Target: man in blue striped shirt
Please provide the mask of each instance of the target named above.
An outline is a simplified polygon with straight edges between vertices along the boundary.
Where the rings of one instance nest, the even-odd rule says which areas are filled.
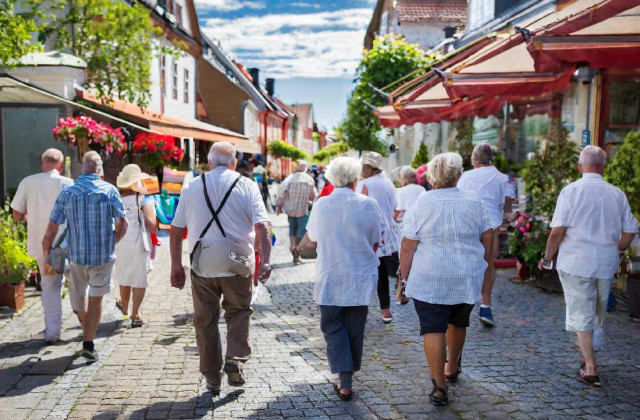
[[[99,175],[103,165],[100,155],[92,150],[83,156],[83,173],[72,185],[63,188],[55,202],[43,242],[45,259],[48,258],[53,241],[61,224],[67,221],[69,252],[67,256],[71,262],[70,299],[73,310],[77,313],[83,329],[83,348],[78,354],[93,363],[99,358],[93,342],[101,317],[103,296],[109,294],[111,289],[111,274],[115,258],[114,245],[125,234],[127,227],[123,203],[119,193],[114,186],[100,179]],[[86,304],[87,288],[89,298]]]

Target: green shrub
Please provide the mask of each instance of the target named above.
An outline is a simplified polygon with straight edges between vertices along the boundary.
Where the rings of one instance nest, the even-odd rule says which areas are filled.
[[[26,247],[26,241],[27,235],[24,223],[13,221],[11,210],[7,202],[2,210],[0,208],[0,283],[16,283],[25,280],[31,270],[36,268],[35,260],[27,254]]]
[[[322,164],[326,163],[332,158],[343,154],[349,151],[350,149],[349,145],[343,142],[338,142],[327,146],[316,153],[313,157],[313,161]]]
[[[427,164],[430,159],[428,148],[426,144],[421,143],[416,154],[415,154],[411,163],[411,168],[417,169],[423,164]]]
[[[640,132],[633,131],[628,133],[623,142],[618,148],[616,153],[607,166],[605,172],[605,179],[622,190],[626,194],[633,213],[638,220],[640,220]]]
[[[269,151],[273,157],[280,158],[288,158],[297,161],[295,160],[309,159],[309,156],[305,152],[294,146],[281,140],[273,140],[267,146]]]

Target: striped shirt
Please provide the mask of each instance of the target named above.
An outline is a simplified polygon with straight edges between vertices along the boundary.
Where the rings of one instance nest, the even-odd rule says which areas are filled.
[[[314,181],[312,177],[305,173],[301,172],[297,172],[286,178],[283,184],[284,190],[287,194],[285,202],[285,207],[287,215],[293,217],[299,217],[306,216],[309,210],[309,203],[312,192],[314,188]]]
[[[114,243],[114,224],[116,220],[125,217],[123,202],[117,189],[112,185],[100,179],[97,174],[84,174],[75,181],[74,185],[64,187],[57,198],[50,216],[50,222],[59,225],[66,221],[68,225],[69,260],[77,264],[92,266],[100,266],[115,260]]]
[[[453,188],[431,190],[420,195],[415,205],[411,206],[405,214],[403,221],[403,236],[408,239],[419,241],[412,263],[406,288],[406,296],[429,303],[451,305],[464,303],[473,304],[480,300],[482,283],[487,264],[484,259],[484,248],[481,242],[481,234],[492,227],[485,208],[477,193]]]

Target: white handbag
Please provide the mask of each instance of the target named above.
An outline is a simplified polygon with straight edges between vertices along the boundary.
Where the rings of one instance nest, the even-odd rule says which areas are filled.
[[[218,217],[233,190],[241,178],[241,175],[234,181],[222,200],[217,210],[214,210],[207,189],[205,174],[202,175],[204,196],[208,207],[212,215],[212,218],[203,230],[190,255],[191,267],[195,274],[206,279],[222,273],[232,273],[244,277],[248,277],[252,274],[253,260],[250,249],[245,249],[239,244],[235,242],[232,238],[228,237]],[[215,237],[205,238],[205,236],[214,221],[224,237]]]

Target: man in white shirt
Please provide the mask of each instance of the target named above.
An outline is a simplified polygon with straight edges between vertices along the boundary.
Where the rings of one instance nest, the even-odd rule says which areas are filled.
[[[603,180],[606,158],[606,152],[597,146],[588,146],[581,152],[578,166],[583,178],[568,185],[560,193],[551,225],[552,229],[547,245],[545,257],[539,267],[549,267],[557,253],[557,268],[563,287],[566,304],[566,330],[577,332],[582,357],[578,380],[592,386],[602,386],[597,371],[593,346],[593,331],[604,319],[612,278],[619,268],[619,254],[629,246],[638,231],[638,222],[632,214],[626,195],[619,189]]]
[[[42,245],[42,241],[48,224],[51,211],[58,195],[64,185],[72,184],[73,180],[59,175],[64,166],[64,157],[61,151],[52,148],[45,151],[41,157],[42,173],[29,176],[22,180],[11,203],[14,220],[19,221],[27,221],[27,230],[28,252],[37,262],[41,276],[41,298],[45,320],[44,339],[49,343],[54,343],[60,339],[60,335],[62,319],[62,310],[61,291],[63,274],[47,275],[43,273],[45,261]],[[60,229],[58,236],[65,230]]]
[[[239,175],[235,170],[237,163],[235,147],[225,141],[213,144],[208,159],[212,170],[196,178],[183,188],[172,225],[170,236],[171,264],[171,286],[181,289],[185,286],[186,275],[182,265],[182,246],[184,230],[188,229],[189,250],[191,254],[204,232],[204,238],[227,238],[232,240],[250,256],[254,256],[254,243],[259,254],[258,280],[265,282],[270,276],[271,231],[269,218],[257,185],[250,179]],[[242,366],[250,358],[249,329],[252,310],[250,306],[253,286],[252,275],[242,276],[226,271],[212,274],[206,278],[197,275],[192,267],[191,275],[195,330],[200,359],[200,369],[207,382],[207,387],[215,397],[220,393],[223,363],[218,325],[221,305],[225,312],[225,319],[227,326],[227,346],[224,367],[230,386],[242,386],[245,382]],[[217,218],[213,216],[204,196],[203,178],[206,182],[206,189]],[[231,251],[225,258],[241,258]],[[230,191],[227,200],[223,198]]]

